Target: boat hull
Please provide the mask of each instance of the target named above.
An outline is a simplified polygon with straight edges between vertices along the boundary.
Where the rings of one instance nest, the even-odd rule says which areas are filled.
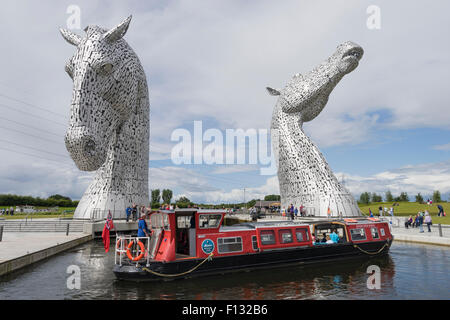
[[[149,266],[123,265],[115,265],[113,271],[116,277],[121,280],[142,281],[153,281],[170,280],[243,271],[250,271],[256,269],[268,268],[292,265],[299,265],[338,260],[342,260],[361,257],[374,257],[387,254],[392,243],[392,240],[361,243],[328,244],[318,245],[311,247],[301,247],[272,250],[268,250],[247,254],[214,257],[200,265],[204,259],[185,259],[166,262],[152,261]]]

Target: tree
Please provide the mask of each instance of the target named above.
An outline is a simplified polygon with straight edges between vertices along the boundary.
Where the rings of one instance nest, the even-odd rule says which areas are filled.
[[[155,208],[160,206],[160,190],[158,189],[153,189],[155,190],[151,190],[151,207]]]
[[[260,200],[258,199],[259,200],[254,199],[246,203],[247,208],[250,208],[256,205],[256,202]]]
[[[393,202],[394,200],[393,196],[390,190],[388,190],[385,194],[386,202]]]
[[[415,201],[419,203],[423,203],[424,200],[423,199],[422,194],[421,196],[420,191],[415,197],[416,200]]]
[[[407,202],[409,201],[409,198],[406,192],[401,192],[400,197],[399,195],[398,201]]]
[[[433,203],[441,202],[442,201],[441,199],[441,195],[439,191],[437,190],[433,192],[433,199],[432,197]]]
[[[377,195],[376,193],[372,193],[371,196],[372,202],[382,202],[382,198],[381,195]]]
[[[175,202],[178,207],[181,208],[186,208],[190,206],[195,205],[186,197],[182,196]]]
[[[68,197],[60,195],[52,195],[46,199],[38,198],[40,197],[35,198],[31,196],[23,196],[11,194],[0,194],[0,206],[14,206],[21,205],[44,206],[49,206],[72,207],[76,207],[79,201],[73,201]]]
[[[71,201],[72,200],[68,197],[67,197],[57,194],[53,195],[52,195],[48,197],[48,199],[61,200],[67,200]]]
[[[264,197],[264,201],[280,201],[281,198],[280,195],[276,195],[272,194],[273,195],[267,195]]]
[[[172,190],[168,189],[163,189],[162,194],[162,198],[164,203],[169,204],[170,204],[173,194]]]
[[[360,200],[358,201],[362,204],[369,204],[370,202],[370,194],[367,192],[365,192],[360,195]]]

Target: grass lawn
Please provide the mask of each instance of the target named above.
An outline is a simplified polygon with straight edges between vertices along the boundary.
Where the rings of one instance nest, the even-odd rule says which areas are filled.
[[[65,213],[65,215],[60,217],[72,218],[74,213],[75,207],[60,207],[57,211],[49,212],[36,212],[31,214],[25,213],[19,213],[15,211],[14,214],[13,216],[7,215],[4,214],[0,216],[0,218],[11,219],[23,219],[28,216],[28,218],[32,217],[33,218],[56,218],[60,216],[65,211],[70,211]],[[12,207],[11,206],[0,206],[0,209],[4,209]],[[34,207],[37,209],[43,209],[48,207]],[[16,206],[12,206],[14,209],[15,210]]]
[[[396,202],[400,205],[394,207],[394,216],[408,216],[410,215],[415,216],[419,212],[424,212],[426,209],[432,217],[433,224],[450,224],[450,203],[445,202],[441,203],[434,203],[430,206],[426,204],[421,204],[414,202]],[[370,208],[374,216],[378,216],[378,209],[380,206],[384,208],[385,206],[389,210],[392,206],[393,202],[382,202],[380,203],[372,203],[368,205],[364,205],[360,204],[359,207],[363,213],[369,215],[369,208]],[[436,204],[440,204],[444,209],[444,212],[448,215],[445,217],[437,217],[438,209]]]

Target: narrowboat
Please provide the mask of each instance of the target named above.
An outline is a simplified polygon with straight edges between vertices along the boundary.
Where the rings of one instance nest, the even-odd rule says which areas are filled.
[[[167,280],[258,269],[289,265],[298,265],[360,257],[372,257],[387,254],[393,241],[388,222],[374,218],[333,219],[309,221],[286,220],[278,221],[265,221],[240,223],[229,226],[224,226],[225,211],[215,210],[182,209],[173,211],[159,211],[151,214],[148,225],[151,232],[150,237],[118,236],[115,249],[115,263],[113,271],[118,279],[140,281]],[[320,241],[333,234],[334,241],[322,242]]]

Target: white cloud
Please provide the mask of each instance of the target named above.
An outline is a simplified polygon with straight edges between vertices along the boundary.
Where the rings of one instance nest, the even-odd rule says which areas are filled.
[[[423,196],[432,195],[433,191],[439,190],[445,200],[450,192],[450,161],[445,162],[420,164],[407,166],[382,172],[369,176],[358,176],[340,172],[335,175],[340,178],[344,176],[345,186],[349,190],[357,200],[362,192],[374,192],[384,196],[385,192],[389,190],[396,196],[403,192],[407,192],[412,200],[419,191]],[[182,194],[195,202],[204,203],[236,203],[244,201],[244,192],[243,188],[237,188],[214,190],[210,190],[199,188],[199,190],[184,190]],[[246,201],[253,199],[263,199],[265,195],[274,194],[279,194],[278,176],[268,177],[265,183],[259,186],[245,189],[245,197]],[[197,175],[191,172],[190,177]]]
[[[5,194],[32,195],[30,196],[45,198],[53,194],[60,194],[68,196],[74,200],[78,200],[91,182],[93,178],[93,173],[80,172],[74,165],[60,164],[56,166],[42,162],[29,162],[27,166],[11,164],[6,168],[0,165],[0,174],[1,178],[0,189],[0,193]]]
[[[211,186],[207,178],[194,170],[180,167],[170,166],[158,168],[149,168],[149,185],[150,189],[173,189],[190,190],[194,192],[212,191],[219,190],[212,186]]]
[[[244,201],[244,195],[246,203],[247,202],[253,199],[264,199],[264,195],[275,194],[279,194],[279,190],[278,177],[274,176],[267,179],[265,183],[259,187],[245,188],[245,196],[243,188],[234,188],[228,191],[224,190],[209,191],[201,192],[185,192],[183,195],[195,202],[204,203],[212,203],[216,204],[225,203],[239,203]]]
[[[345,175],[345,185],[356,198],[363,192],[375,192],[384,196],[384,193],[389,190],[395,195],[399,195],[402,192],[407,192],[411,199],[420,192],[423,195],[432,195],[433,191],[439,190],[445,199],[447,197],[444,195],[450,193],[450,161],[435,163],[428,163],[416,165],[411,165],[391,170],[386,171],[370,176],[356,176],[338,172],[337,176]]]
[[[151,160],[168,159],[170,154],[170,135],[175,128],[190,126],[193,120],[209,119],[220,128],[268,128],[276,100],[265,92],[266,85],[281,87],[297,72],[305,73],[332,54],[338,44],[349,39],[364,46],[365,54],[357,70],[345,77],[333,92],[326,108],[315,120],[305,126],[305,130],[320,147],[360,143],[370,139],[375,129],[401,129],[431,127],[447,128],[450,124],[449,101],[447,78],[450,64],[448,41],[442,41],[443,34],[450,26],[448,15],[450,4],[446,1],[435,1],[432,6],[426,1],[416,1],[414,5],[407,1],[384,2],[381,6],[381,30],[367,30],[366,24],[368,4],[360,1],[340,0],[324,2],[300,1],[260,1],[250,4],[240,1],[227,1],[194,3],[183,1],[170,1],[148,4],[119,2],[106,6],[100,1],[80,1],[82,28],[90,23],[112,28],[130,13],[134,16],[125,38],[135,50],[147,72],[151,107]],[[66,154],[63,138],[69,113],[72,83],[64,71],[64,64],[74,52],[74,47],[67,44],[58,33],[58,28],[66,25],[68,2],[24,2],[4,2],[0,11],[2,48],[0,55],[0,92],[49,109],[52,113],[3,98],[0,102],[60,122],[62,126],[8,109],[1,109],[1,116],[21,122],[26,128],[0,119],[0,127],[8,127],[34,134],[36,139],[0,128],[2,139],[56,153]],[[68,194],[81,196],[88,182],[85,174],[74,168],[64,172],[58,163],[2,151],[8,156],[0,164],[1,191],[47,195],[62,187]],[[431,189],[433,184],[445,190],[446,173],[437,173],[432,177],[407,170],[406,176],[399,175],[393,170],[379,176],[355,177],[356,193],[364,186],[386,190],[386,186],[376,181],[385,179],[391,188]],[[152,186],[166,186],[164,179],[175,188],[177,183],[194,184],[208,192],[203,198],[199,188],[195,198],[207,200],[240,199],[243,192],[238,189],[223,193],[214,190],[207,178],[175,169],[161,169],[151,169],[150,182]],[[373,112],[381,109],[388,110],[392,116],[383,124]],[[56,136],[34,130],[30,125],[53,132]],[[435,146],[434,150],[448,150],[448,145]],[[265,187],[275,193],[273,181]],[[252,190],[255,197],[267,189]],[[41,176],[30,163],[39,165]],[[44,153],[27,150],[34,154],[50,157]],[[54,144],[38,137],[57,140]]]
[[[445,151],[449,151],[450,149],[450,143],[446,144],[432,146],[432,149],[437,150]]]
[[[245,172],[259,170],[259,166],[255,165],[220,165],[222,166],[217,166],[213,171],[214,174],[225,174],[241,172]]]

